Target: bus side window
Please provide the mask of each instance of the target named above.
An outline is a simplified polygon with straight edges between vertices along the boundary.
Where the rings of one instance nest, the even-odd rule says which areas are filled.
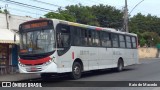
[[[112,43],[111,38],[111,33],[106,34],[108,35],[107,47],[112,47],[112,44],[111,41]]]
[[[74,27],[73,33],[74,31],[73,36],[75,37],[71,38],[74,40],[74,45],[76,46],[80,46],[81,44],[80,37],[81,33],[79,28],[78,27]]]
[[[102,46],[105,47],[111,47],[111,40],[110,33],[104,32],[101,33],[101,38]]]
[[[57,45],[58,47],[62,47],[62,44],[61,41],[62,43],[61,38],[61,33],[58,33],[57,36]]]
[[[92,34],[92,38],[93,40],[92,39],[93,46],[96,46],[95,39],[95,31],[93,29]]]
[[[88,30],[86,29],[84,29],[85,33],[84,39],[85,37],[84,41],[85,39],[85,46],[89,45],[88,44],[88,35],[87,34]]]
[[[80,28],[81,32],[80,41],[81,39],[81,45],[83,46],[87,46],[88,39],[87,36],[87,30],[83,28]]]
[[[88,45],[91,46],[92,46],[92,36],[91,31],[93,30],[88,30]]]
[[[113,47],[117,48],[118,47],[119,47],[118,39],[118,35],[116,34],[112,34],[112,43]]]
[[[105,37],[108,37],[106,36],[105,36],[105,32],[102,31],[101,34],[101,43],[102,47],[107,47],[107,41]]]
[[[130,36],[126,36],[126,46],[127,48],[131,48],[131,40]]]
[[[125,39],[124,35],[119,35],[120,48],[125,48],[126,47],[125,43]]]
[[[100,45],[99,32],[97,31],[92,31],[92,36],[93,42],[93,46],[100,46]]]
[[[99,32],[97,30],[95,34],[96,44],[98,46],[100,46],[100,39]]]
[[[57,43],[58,47],[68,47],[70,43],[69,39],[70,33],[70,27],[66,25],[62,24],[58,24],[61,26],[57,29],[60,29],[58,30],[57,39]]]
[[[137,46],[136,47],[137,43],[136,45],[137,41],[136,43],[136,37],[132,37],[132,48],[136,48]]]

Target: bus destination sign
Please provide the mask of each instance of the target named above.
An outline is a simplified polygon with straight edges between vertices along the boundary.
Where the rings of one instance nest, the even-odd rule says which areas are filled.
[[[30,29],[35,28],[48,26],[48,22],[44,21],[46,22],[42,22],[32,23],[22,25],[22,28],[25,29]]]

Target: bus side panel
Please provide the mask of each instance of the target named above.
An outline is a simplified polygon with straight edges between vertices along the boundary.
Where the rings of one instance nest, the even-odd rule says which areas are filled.
[[[69,72],[73,71],[72,70],[71,62],[72,63],[73,62],[71,54],[73,54],[69,51],[71,50],[68,51],[64,54],[60,56],[57,55],[56,60],[57,60],[58,68],[58,73]]]
[[[73,47],[72,50],[73,52],[74,50],[75,55],[75,59],[77,59],[77,58],[81,60],[83,64],[83,68],[85,72],[86,71],[89,69],[89,56],[88,55],[89,51],[87,49],[89,48],[87,47],[73,46],[71,47]]]
[[[82,61],[83,65],[84,71],[87,71],[88,70],[89,62],[88,64],[89,60],[89,56],[88,55],[89,49],[86,49],[89,47],[84,48],[86,47],[71,46],[69,50],[64,54],[60,56],[59,55],[57,60],[59,65],[58,64],[60,72],[71,72],[72,71],[72,67],[73,63],[76,59],[80,59]]]
[[[134,56],[135,54],[134,49],[126,49],[125,54],[126,52],[126,56],[125,56],[126,58],[126,62],[125,66],[135,64]]]
[[[118,48],[113,48],[113,53],[112,51],[114,61],[113,59],[113,62],[114,66],[117,67],[117,65],[119,58],[122,58],[124,62],[124,64],[128,63],[127,59],[126,58],[126,54],[125,53],[126,49]]]
[[[98,51],[99,51],[97,47],[90,47],[85,49],[88,49],[89,53],[88,52],[89,62],[89,70],[99,69],[98,68],[98,63],[99,65],[98,61],[99,59],[98,55],[99,55]]]
[[[130,49],[125,49],[125,53],[126,57],[125,55],[126,60],[125,58],[125,65],[124,63],[125,66],[130,65],[132,54],[130,53],[132,53]]]
[[[139,64],[139,58],[138,53],[138,49],[134,49],[134,64]]]
[[[138,58],[137,49],[125,49],[117,48],[113,48],[113,53],[112,51],[113,55],[113,67],[116,67],[119,59],[121,57],[122,58],[124,62],[124,66],[135,64],[138,62]]]
[[[99,48],[99,56],[98,54],[99,58],[98,62],[99,64],[99,69],[102,69],[115,67],[113,64],[113,56],[112,51],[113,53],[112,48]]]
[[[82,61],[84,69],[84,71],[92,70],[97,69],[98,69],[98,64],[97,60],[99,59],[98,56],[98,48],[94,47],[86,47],[72,46],[72,47],[71,51],[75,53],[75,57],[74,55],[75,59],[78,58]]]

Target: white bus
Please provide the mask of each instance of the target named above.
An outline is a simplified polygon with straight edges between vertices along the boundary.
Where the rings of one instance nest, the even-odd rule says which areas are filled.
[[[81,77],[82,72],[87,71],[101,69],[111,68],[115,68],[119,71],[122,71],[124,66],[126,66],[138,63],[137,35],[132,33],[121,32],[111,28],[105,28],[87,25],[70,22],[56,19],[37,19],[39,20],[34,20],[23,23],[19,26],[20,42],[19,62],[18,66],[21,73],[40,73],[42,77],[47,77],[52,74],[59,73],[69,73],[73,79],[77,79]]]

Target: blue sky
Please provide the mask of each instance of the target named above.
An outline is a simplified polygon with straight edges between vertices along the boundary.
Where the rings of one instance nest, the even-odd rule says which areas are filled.
[[[81,3],[82,5],[86,5],[89,6],[101,4],[114,6],[115,7],[118,9],[122,10],[123,6],[124,8],[125,0],[38,0],[41,1],[49,3],[58,5],[64,7],[68,5],[71,5]],[[1,2],[3,0],[0,0],[0,7],[2,7],[3,10],[6,3],[7,4],[8,4],[8,9],[12,15],[13,14],[23,16],[30,16],[35,18],[45,15],[43,14],[48,13],[40,10],[39,10],[27,8],[20,6],[3,2]],[[145,0],[135,8],[131,14],[131,16],[132,16],[140,12],[143,14],[147,15],[149,13],[153,15],[155,15],[159,17],[160,17],[160,11],[159,13],[160,7],[160,1],[158,0]],[[35,6],[44,8],[53,10],[57,10],[57,7],[45,4],[35,2],[34,0],[11,0],[14,1],[19,2]],[[143,0],[128,0],[128,7],[129,11],[127,12],[130,12],[134,6],[140,2],[141,1]]]

